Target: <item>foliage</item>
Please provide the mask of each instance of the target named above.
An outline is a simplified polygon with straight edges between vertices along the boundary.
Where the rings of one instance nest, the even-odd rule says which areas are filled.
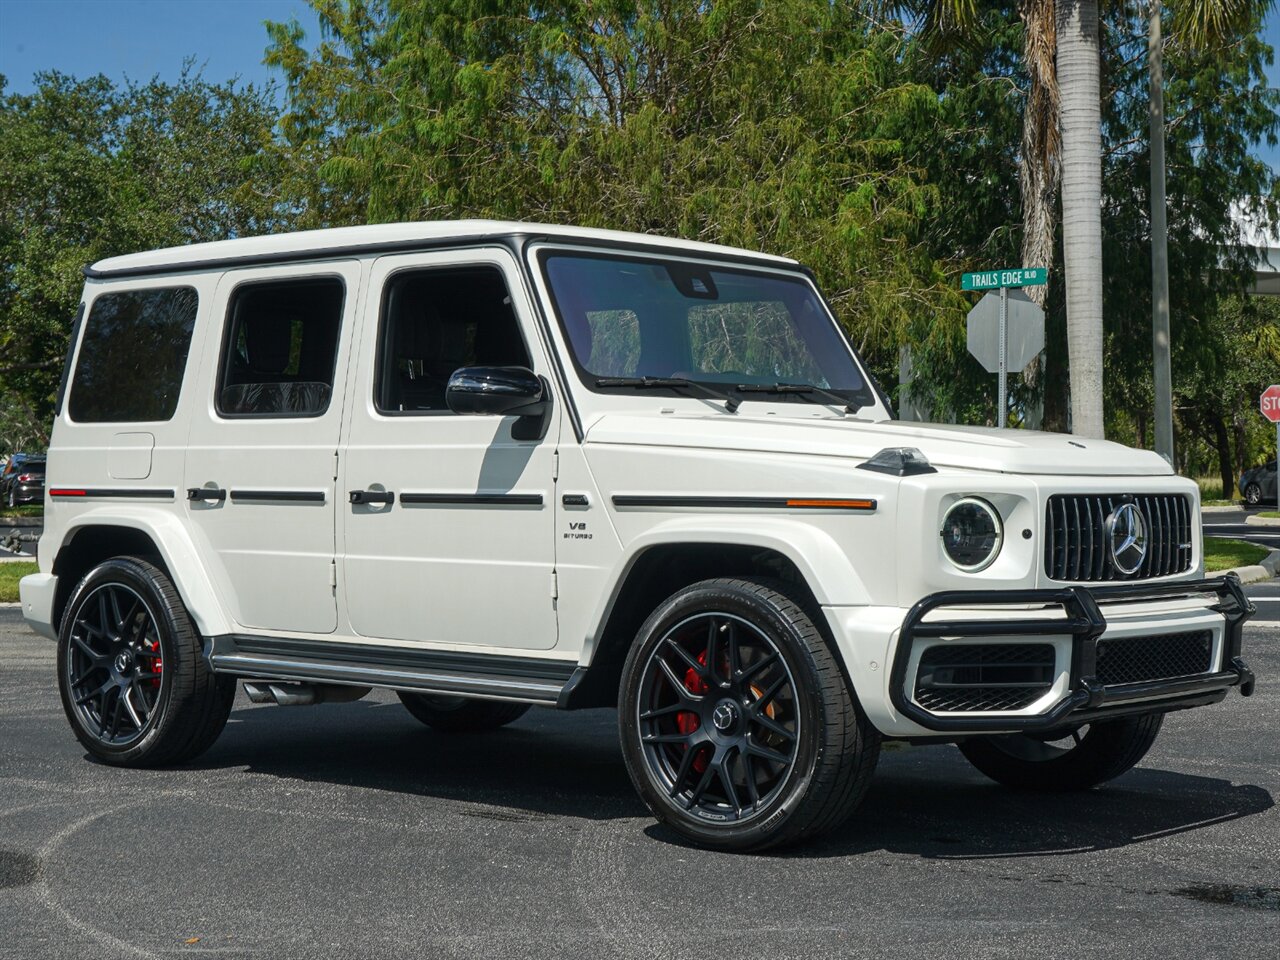
[[[268,231],[282,223],[277,153],[271,149],[276,111],[270,91],[209,83],[187,69],[176,83],[151,82],[117,87],[102,76],[79,80],[55,72],[38,76],[33,94],[6,94],[0,77],[0,449],[21,449],[45,444],[70,325],[83,284],[81,267],[100,258],[138,250]]]
[[[296,25],[271,25],[270,61],[285,70],[289,107],[282,124],[293,157],[325,156],[307,200],[326,222],[406,220],[470,216],[559,222],[651,232],[764,249],[800,258],[815,270],[860,347],[872,353],[881,372],[894,369],[898,337],[948,302],[942,273],[920,243],[922,225],[938,216],[939,195],[904,149],[902,129],[938,122],[938,98],[905,74],[902,33],[878,27],[853,5],[801,0],[698,2],[521,3],[463,0],[426,5],[396,0],[316,1],[325,39],[308,51]]]
[[[19,601],[18,581],[23,577],[38,572],[38,566],[35,562],[15,561],[0,562],[0,604]]]
[[[1220,572],[1243,566],[1257,564],[1269,554],[1268,548],[1244,541],[1225,538],[1206,537],[1204,541],[1204,557],[1206,573]]]

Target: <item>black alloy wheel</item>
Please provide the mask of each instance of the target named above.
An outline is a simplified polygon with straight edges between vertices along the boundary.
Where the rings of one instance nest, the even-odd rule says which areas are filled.
[[[235,677],[214,675],[203,655],[203,643],[174,585],[164,570],[148,559],[119,556],[103,562],[86,574],[69,596],[62,618],[58,648],[59,691],[65,712],[78,740],[94,758],[116,765],[149,766],[182,762],[198,755],[212,745],[226,723],[236,691]]]
[[[802,724],[794,679],[775,643],[755,625],[731,614],[711,612],[692,616],[672,626],[651,653],[644,668],[638,718],[645,759],[671,797],[693,815],[720,823],[746,820],[766,810],[793,774]]]
[[[692,584],[662,603],[641,628],[624,664],[619,700],[620,733],[627,770],[639,793],[660,820],[700,845],[726,850],[750,850],[803,840],[836,826],[853,812],[866,790],[879,753],[880,738],[859,707],[829,645],[808,607],[785,582],[717,578]]]
[[[125,584],[107,582],[88,592],[79,606],[68,635],[71,643],[66,661],[66,681],[77,716],[83,728],[105,744],[121,748],[137,742],[155,715],[164,683],[164,666],[156,618],[140,595]]]

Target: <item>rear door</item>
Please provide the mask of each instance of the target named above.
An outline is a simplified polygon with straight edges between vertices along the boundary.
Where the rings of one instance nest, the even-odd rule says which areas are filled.
[[[345,376],[359,288],[360,266],[355,260],[328,264],[246,269],[227,273],[216,291],[215,314],[223,319],[218,343],[208,343],[199,394],[203,401],[193,413],[184,484],[192,528],[203,540],[204,554],[213,560],[214,577],[234,619],[246,629],[325,634],[336,630],[335,567],[336,456],[340,434]]]

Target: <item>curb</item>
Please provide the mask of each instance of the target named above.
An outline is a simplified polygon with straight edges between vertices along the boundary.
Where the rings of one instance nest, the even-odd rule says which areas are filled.
[[[0,519],[0,527],[36,527],[43,526],[44,521],[43,517],[10,517],[8,518]]]
[[[1217,513],[1234,512],[1243,509],[1243,505],[1234,504],[1232,505],[1219,505],[1201,506],[1200,510],[1202,514],[1207,513]]]
[[[1280,549],[1271,551],[1259,564],[1244,566],[1222,571],[1207,571],[1206,576],[1217,576],[1229,573],[1234,573],[1239,577],[1242,584],[1247,584],[1270,579],[1280,573]]]
[[[1255,514],[1245,517],[1245,523],[1251,525],[1274,527],[1280,527],[1280,518],[1267,518]]]

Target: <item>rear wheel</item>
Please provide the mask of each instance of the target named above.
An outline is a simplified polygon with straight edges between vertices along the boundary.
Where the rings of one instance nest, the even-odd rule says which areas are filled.
[[[727,850],[758,849],[807,838],[838,825],[858,806],[879,756],[880,738],[857,705],[835,659],[808,611],[780,583],[721,579],[697,583],[671,596],[645,621],[624,665],[619,709],[623,756],[637,790],[658,819],[700,845]]]
[[[510,723],[524,715],[529,710],[529,704],[468,698],[456,696],[399,692],[398,696],[412,715],[423,723],[435,729],[447,732],[482,732],[497,729]]]
[[[1245,500],[1250,505],[1258,505],[1261,501],[1261,489],[1259,484],[1255,483],[1249,483],[1245,490]]]
[[[1061,792],[1087,789],[1120,776],[1140,761],[1151,747],[1162,725],[1163,714],[1149,714],[1084,725],[1071,730],[1042,735],[1016,734],[968,740],[959,745],[962,754],[981,772],[993,780],[1010,787],[1049,792]]]
[[[213,675],[203,657],[201,640],[172,582],[160,568],[139,558],[122,557],[109,560],[92,569],[78,584],[69,599],[61,625],[58,650],[59,689],[64,710],[79,741],[95,758],[115,765],[150,766],[184,762],[207,750],[225,726],[236,690],[235,678]]]

